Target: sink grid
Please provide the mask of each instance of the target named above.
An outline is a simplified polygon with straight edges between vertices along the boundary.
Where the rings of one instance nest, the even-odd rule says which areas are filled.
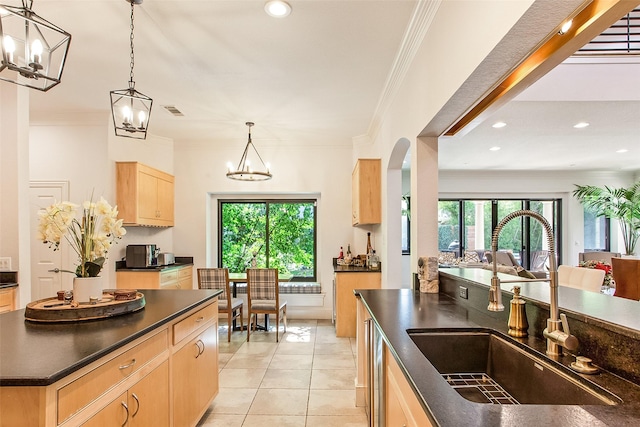
[[[506,404],[519,404],[519,402],[515,399],[496,382],[491,377],[484,373],[451,373],[449,374],[442,374],[443,378],[460,394],[467,399],[479,403]]]

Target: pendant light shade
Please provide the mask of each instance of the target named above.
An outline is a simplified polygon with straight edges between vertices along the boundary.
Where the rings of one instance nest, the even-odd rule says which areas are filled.
[[[248,136],[248,140],[243,153],[239,162],[238,166],[234,171],[232,163],[228,163],[228,171],[226,175],[229,178],[234,180],[249,181],[261,181],[268,180],[272,178],[268,164],[265,164],[253,143],[251,137],[251,128],[255,124],[252,122],[246,122],[246,124],[249,128]],[[259,160],[262,166],[258,165],[258,169],[252,168],[248,154],[251,147]]]
[[[130,73],[129,88],[120,90],[114,90],[110,92],[112,117],[116,136],[126,137],[138,139],[146,139],[148,126],[153,100],[149,97],[139,92],[135,88],[134,73],[134,4],[141,4],[143,0],[124,0],[131,3],[130,28]]]
[[[22,7],[0,5],[0,79],[9,82],[43,91],[48,90],[60,83],[71,39],[70,34],[36,14],[32,9],[33,0],[22,0]]]

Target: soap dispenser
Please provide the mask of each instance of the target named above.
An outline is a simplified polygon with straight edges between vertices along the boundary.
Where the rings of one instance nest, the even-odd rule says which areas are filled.
[[[526,315],[526,302],[520,296],[520,287],[515,285],[513,289],[514,295],[510,303],[510,311],[508,323],[509,328],[508,333],[510,336],[520,338],[528,336],[528,328],[529,326]]]

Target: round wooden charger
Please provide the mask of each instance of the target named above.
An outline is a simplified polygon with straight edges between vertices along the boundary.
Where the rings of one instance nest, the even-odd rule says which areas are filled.
[[[26,305],[25,318],[30,321],[39,322],[72,322],[99,319],[111,317],[134,312],[144,308],[145,304],[145,295],[137,291],[135,299],[115,301],[113,294],[104,293],[102,300],[94,304],[90,303],[82,303],[76,307],[64,303],[55,297],[34,301]]]

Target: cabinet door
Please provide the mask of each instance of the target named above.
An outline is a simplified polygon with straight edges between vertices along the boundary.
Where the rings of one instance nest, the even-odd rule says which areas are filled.
[[[123,393],[116,399],[109,404],[104,408],[95,414],[95,415],[82,425],[86,427],[122,426],[126,426],[128,419],[130,409],[127,406],[127,394]]]
[[[132,387],[129,390],[128,396],[129,420],[128,426],[135,427],[142,427],[151,426],[158,427],[169,426],[169,362],[165,361],[159,366]]]
[[[169,222],[173,225],[174,217],[174,183],[158,177],[157,182],[157,191],[156,189],[157,199],[156,203],[157,205],[158,219]]]
[[[188,343],[174,355],[172,368],[174,421],[174,426],[190,426],[195,425],[204,412],[211,401],[218,392],[218,360],[217,323],[213,323],[208,329]]]
[[[381,273],[377,272],[351,272],[349,273],[335,273],[336,287],[336,336],[341,337],[356,337],[356,298],[353,292],[354,289],[379,289],[381,286]]]
[[[155,220],[158,218],[158,209],[157,205],[158,195],[158,186],[157,184],[158,180],[156,177],[140,171],[138,174],[138,214],[140,218]]]

